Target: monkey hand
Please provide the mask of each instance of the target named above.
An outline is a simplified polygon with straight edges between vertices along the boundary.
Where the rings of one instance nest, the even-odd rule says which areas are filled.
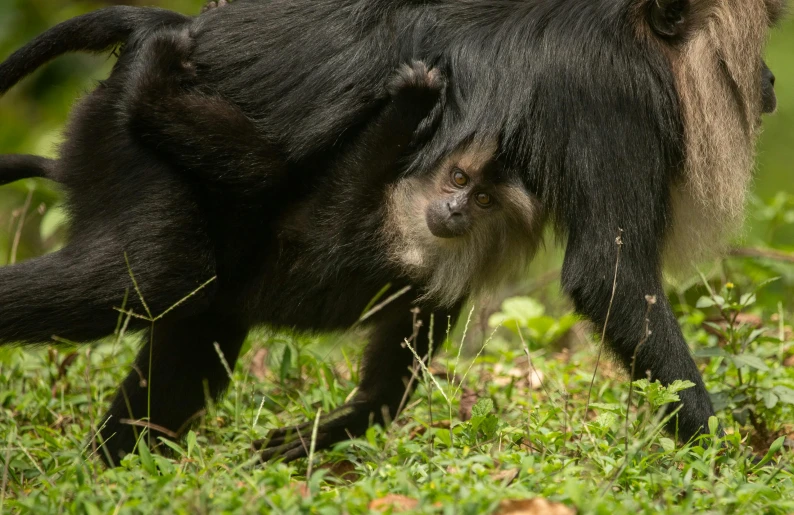
[[[369,425],[372,404],[361,401],[352,401],[320,418],[314,443],[315,451],[329,448],[334,444],[364,434]],[[266,439],[258,440],[253,443],[254,449],[261,451],[260,458],[263,462],[281,458],[284,462],[289,462],[299,458],[308,457],[312,443],[312,435],[315,424],[314,420],[296,426],[279,428],[271,431]]]
[[[201,9],[201,13],[207,12],[207,11],[228,5],[228,0],[219,0],[217,1],[211,1],[206,3]]]
[[[441,118],[446,101],[447,80],[444,74],[437,68],[431,68],[423,61],[414,60],[401,66],[389,80],[386,88],[392,100],[401,111],[420,110],[427,114],[417,128],[414,135],[414,142],[427,139],[436,128]]]

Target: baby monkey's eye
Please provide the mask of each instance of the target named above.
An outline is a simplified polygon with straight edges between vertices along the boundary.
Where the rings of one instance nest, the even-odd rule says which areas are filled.
[[[464,187],[469,183],[469,179],[467,175],[461,170],[457,168],[454,168],[452,174],[452,179],[455,185],[459,187]]]
[[[491,196],[484,192],[480,192],[475,195],[475,200],[480,206],[485,207],[490,206],[493,200]]]

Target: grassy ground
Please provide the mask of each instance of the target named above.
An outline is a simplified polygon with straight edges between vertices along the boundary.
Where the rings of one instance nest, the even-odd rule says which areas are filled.
[[[138,342],[132,334],[87,348],[0,349],[0,513],[359,513],[405,509],[433,513],[568,513],[566,509],[510,504],[506,500],[546,499],[582,513],[794,513],[794,452],[785,437],[794,438],[794,352],[790,327],[794,309],[794,218],[794,195],[783,192],[791,189],[791,129],[794,117],[794,17],[774,33],[767,58],[778,77],[779,113],[767,120],[759,156],[758,193],[743,254],[762,257],[728,259],[707,272],[711,293],[698,278],[673,284],[670,290],[687,337],[698,358],[728,436],[723,449],[678,446],[660,430],[654,409],[675,395],[641,383],[630,396],[625,374],[602,358],[589,396],[598,351],[588,332],[569,315],[555,285],[517,289],[533,296],[508,302],[490,326],[476,310],[465,337],[458,326],[440,358],[418,379],[420,386],[402,416],[388,429],[373,428],[365,437],[290,465],[252,463],[251,441],[264,437],[269,429],[310,419],[343,403],[355,386],[362,334],[347,334],[310,338],[260,333],[250,336],[245,355],[233,372],[233,386],[168,458],[145,452],[128,458],[120,469],[106,470],[97,463],[89,436],[133,357]],[[107,74],[111,60],[73,55],[57,61],[0,100],[0,148],[5,152],[50,153],[73,100]],[[24,181],[0,190],[0,264],[29,258],[57,247],[63,216],[57,208],[58,193],[41,181]],[[0,3],[0,55],[4,56],[45,28],[71,16],[112,2],[73,0],[5,0]],[[204,0],[141,0],[188,13],[196,13]],[[535,278],[553,278],[560,259],[555,255],[537,264]],[[765,459],[756,467],[745,457],[750,448]]]
[[[243,359],[234,370],[232,388],[223,400],[210,406],[205,417],[168,458],[146,450],[125,459],[121,468],[106,471],[91,455],[95,452],[88,437],[135,352],[136,338],[126,336],[88,348],[0,349],[0,463],[3,467],[0,513],[358,513],[408,510],[429,513],[571,513],[567,511],[512,511],[506,500],[544,498],[586,513],[791,513],[794,509],[793,453],[784,437],[794,432],[794,351],[784,309],[773,315],[761,307],[766,297],[763,288],[757,295],[731,283],[709,293],[702,286],[680,296],[701,291],[695,307],[679,305],[687,337],[693,344],[729,434],[723,450],[677,445],[661,431],[655,408],[674,398],[674,392],[637,382],[631,400],[625,375],[602,358],[587,412],[586,405],[597,354],[596,347],[583,341],[585,331],[569,316],[548,316],[539,302],[527,297],[510,299],[483,325],[474,311],[468,329],[453,331],[444,354],[418,375],[419,389],[400,418],[389,429],[372,428],[365,437],[289,465],[252,463],[251,441],[265,436],[270,428],[301,421],[342,404],[356,384],[359,333],[310,339],[292,335],[252,334]],[[754,466],[747,454],[751,446],[764,460]],[[460,348],[480,353],[475,360],[457,356]]]

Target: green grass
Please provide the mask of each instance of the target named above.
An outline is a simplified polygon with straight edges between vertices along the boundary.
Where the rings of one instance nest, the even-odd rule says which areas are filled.
[[[586,406],[598,350],[579,324],[566,333],[572,322],[555,282],[544,282],[559,266],[559,254],[538,258],[532,275],[538,282],[527,286],[534,298],[511,301],[494,321],[505,324],[483,350],[493,329],[472,321],[463,346],[459,327],[433,368],[438,385],[424,376],[405,413],[389,429],[372,428],[365,437],[317,454],[310,468],[307,459],[291,464],[254,465],[251,443],[272,428],[303,421],[342,404],[356,385],[358,354],[364,342],[359,333],[308,338],[260,333],[251,336],[226,398],[210,406],[206,416],[170,458],[144,452],[128,458],[119,469],[106,470],[95,460],[89,437],[134,356],[137,342],[134,336],[81,348],[0,349],[0,513],[366,513],[373,502],[393,493],[416,501],[415,511],[433,513],[494,513],[503,500],[543,497],[587,513],[794,513],[793,450],[780,439],[794,434],[794,345],[790,326],[794,310],[794,266],[778,259],[728,259],[707,270],[713,296],[703,287],[701,278],[676,282],[669,291],[729,435],[724,449],[677,446],[659,427],[652,408],[670,394],[640,383],[628,410],[629,385],[624,373],[602,358],[587,411]],[[794,198],[791,178],[791,129],[794,118],[794,18],[790,18],[773,36],[766,58],[778,77],[779,113],[767,119],[759,153],[758,194],[761,198],[752,209],[746,246],[791,251],[794,240]],[[55,61],[0,100],[0,148],[5,152],[51,153],[72,102],[107,74],[111,62],[103,57],[71,56]],[[23,181],[0,190],[0,264],[33,257],[56,246],[63,217],[56,208],[60,195],[42,181]],[[5,55],[56,22],[109,3],[41,0],[0,1],[0,54]],[[195,14],[204,0],[148,0],[139,2]],[[532,364],[544,386],[528,387],[529,368],[521,336],[529,346]],[[752,467],[744,454],[751,448],[768,459],[762,466]],[[467,376],[461,386],[446,383],[447,371]],[[740,302],[771,277],[780,279]],[[475,413],[469,421],[461,418],[461,404]],[[29,206],[24,227],[19,224],[20,207]],[[11,250],[16,233],[22,239],[17,253]]]
[[[308,459],[289,464],[254,464],[251,443],[272,428],[305,420],[342,404],[357,383],[357,351],[363,343],[359,334],[311,338],[255,332],[249,339],[246,354],[234,370],[232,388],[222,401],[210,405],[199,426],[173,449],[172,458],[146,452],[127,457],[120,468],[107,471],[93,457],[89,436],[136,351],[135,337],[79,348],[0,349],[0,454],[3,513],[367,513],[371,502],[393,493],[417,501],[414,511],[429,513],[492,513],[503,500],[541,497],[573,507],[581,513],[791,513],[794,509],[793,452],[780,438],[794,432],[794,370],[791,366],[793,350],[784,310],[771,314],[762,308],[765,291],[740,293],[742,286],[729,285],[697,299],[698,308],[680,305],[685,332],[696,348],[710,388],[723,408],[719,415],[729,432],[724,447],[678,446],[662,431],[654,409],[674,394],[638,383],[626,418],[629,386],[622,372],[603,359],[594,384],[589,414],[585,410],[597,349],[589,343],[560,344],[558,338],[572,322],[568,316],[548,316],[538,302],[528,298],[512,299],[491,321],[500,328],[480,327],[475,316],[467,332],[464,354],[481,353],[475,361],[457,357],[462,337],[459,329],[430,371],[434,378],[421,374],[419,388],[402,416],[389,429],[373,428],[362,438],[315,455],[308,478]],[[748,458],[749,446],[766,460],[756,467]],[[543,377],[542,385],[529,386],[529,373]],[[446,382],[447,374],[464,379],[462,384]],[[474,416],[462,421],[461,404]]]

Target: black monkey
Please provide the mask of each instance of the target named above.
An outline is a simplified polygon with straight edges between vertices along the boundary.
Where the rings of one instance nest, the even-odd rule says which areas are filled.
[[[426,329],[431,312],[443,320],[456,317],[460,303],[470,290],[490,282],[486,264],[504,262],[503,271],[530,251],[539,218],[523,187],[494,161],[494,144],[471,144],[455,153],[426,178],[397,180],[414,139],[423,137],[422,127],[435,125],[427,116],[439,116],[445,83],[439,73],[419,63],[401,68],[385,89],[389,100],[343,149],[336,163],[287,206],[279,207],[268,189],[262,192],[225,183],[220,190],[212,180],[197,178],[160,160],[161,150],[141,147],[128,135],[118,163],[113,162],[120,136],[112,113],[134,126],[134,109],[112,107],[113,112],[84,110],[82,123],[104,123],[105,139],[92,141],[93,155],[111,162],[103,169],[118,176],[88,183],[82,173],[93,173],[65,157],[52,164],[67,190],[74,212],[71,241],[63,251],[0,270],[0,336],[4,341],[39,342],[54,334],[79,342],[94,339],[112,331],[116,316],[112,309],[133,286],[125,271],[124,251],[147,305],[132,296],[131,309],[159,314],[214,274],[218,279],[158,322],[112,405],[102,435],[110,463],[135,446],[135,431],[125,420],[149,416],[152,423],[178,432],[204,404],[202,381],[206,378],[211,394],[219,395],[228,383],[211,343],[218,342],[228,361],[234,361],[249,327],[256,324],[312,330],[340,329],[355,323],[367,303],[386,284],[414,289],[369,319],[374,328],[358,396],[323,423],[320,444],[325,447],[351,434],[361,434],[371,419],[382,422],[395,416],[404,394],[413,354],[399,344],[414,331],[410,308],[420,306]],[[177,28],[161,30],[121,56],[119,64],[133,79],[134,88],[156,92],[165,107],[182,98],[166,72],[177,73],[184,56],[186,32]],[[224,120],[234,120],[235,107],[218,99],[196,97],[196,109],[188,114],[210,113],[206,143],[225,132]],[[270,155],[265,141],[233,132],[234,148],[249,158],[248,167],[287,166]],[[433,214],[426,227],[443,237],[417,237],[417,221],[423,224],[428,212]],[[303,454],[293,443],[276,440],[288,460]],[[157,113],[154,97],[141,94],[128,99],[130,104],[143,103]],[[161,202],[176,213],[160,221],[154,205]],[[424,328],[414,343],[421,354],[428,352]],[[134,192],[123,187],[132,181],[153,185]],[[141,374],[150,379],[151,403],[140,383]],[[94,95],[116,89],[112,77]],[[112,233],[98,234],[99,216],[105,222]],[[437,325],[436,341],[443,341],[445,324]],[[445,218],[438,207],[455,204]],[[73,130],[71,142],[80,141],[81,133]],[[257,153],[268,156],[270,163],[256,160]],[[167,242],[163,232],[174,231],[172,242]],[[173,123],[192,123],[189,115]],[[125,55],[135,55],[138,61],[127,62]],[[187,167],[199,166],[186,158]],[[135,319],[133,329],[144,327]]]
[[[322,171],[352,145],[384,103],[383,85],[400,63],[417,57],[446,72],[452,81],[440,126],[412,163],[417,177],[439,169],[439,163],[473,140],[483,147],[498,140],[504,170],[519,171],[526,190],[567,241],[562,283],[579,310],[600,326],[605,323],[611,296],[617,234],[622,231],[621,265],[606,340],[628,368],[636,356],[636,373],[666,382],[689,378],[697,387],[683,392],[681,411],[670,427],[685,441],[701,433],[714,410],[660,283],[662,262],[707,246],[718,246],[724,231],[738,224],[749,175],[760,113],[774,108],[773,80],[761,57],[765,35],[784,7],[782,0],[535,0],[524,2],[485,0],[337,0],[251,0],[212,10],[193,21],[178,24],[191,40],[190,62],[195,71],[185,91],[224,99],[247,119],[257,136],[284,159],[286,169],[271,161],[259,178],[264,184],[278,184],[283,174],[292,184],[322,179]],[[146,240],[136,237],[138,261],[160,246],[199,247],[203,235],[266,233],[269,228],[251,223],[250,210],[267,220],[293,204],[247,205],[246,217],[226,212],[215,218],[217,205],[233,206],[236,196],[207,195],[213,177],[187,175],[170,148],[160,149],[140,135],[150,124],[114,101],[130,93],[133,69],[141,69],[134,44],[125,49],[112,76],[83,105],[58,164],[62,177],[76,192],[75,226],[102,218],[92,199],[88,185],[97,181],[114,202],[121,194],[145,196],[165,186],[177,192],[157,209],[157,222],[180,228],[167,239],[165,230]],[[42,318],[45,310],[35,303],[7,307],[0,301],[0,315],[13,314],[9,323],[0,316],[0,341],[15,337],[11,329],[46,339],[26,320]],[[221,244],[222,263],[242,263],[267,248],[266,239]],[[35,44],[21,53],[36,64],[70,49],[97,49],[110,44],[107,37],[43,52]],[[257,275],[233,265],[225,282],[256,290]],[[210,254],[205,269],[192,259],[182,285],[193,284],[209,270],[219,270]],[[34,67],[0,67],[0,92]],[[94,162],[88,153],[99,142],[112,150],[113,164]],[[233,339],[243,325],[230,316],[214,330]],[[658,297],[650,313],[651,336],[643,338],[646,294]],[[211,303],[225,297],[220,282],[193,302]],[[399,266],[410,272],[414,254],[409,245]],[[130,37],[138,43],[155,37],[141,28]],[[127,178],[141,179],[141,162],[151,176],[144,185]],[[3,282],[12,272],[0,270],[0,300],[4,300]],[[24,270],[12,266],[13,278],[21,283]],[[332,296],[314,300],[337,307]],[[152,264],[152,276],[170,276]],[[316,291],[296,289],[294,295],[316,295]],[[177,287],[160,292],[165,302]],[[43,39],[56,42],[57,28]],[[97,179],[94,169],[113,172]],[[173,350],[179,349],[179,335],[173,335]],[[91,248],[86,238],[75,248]],[[158,357],[168,367],[174,358]]]

